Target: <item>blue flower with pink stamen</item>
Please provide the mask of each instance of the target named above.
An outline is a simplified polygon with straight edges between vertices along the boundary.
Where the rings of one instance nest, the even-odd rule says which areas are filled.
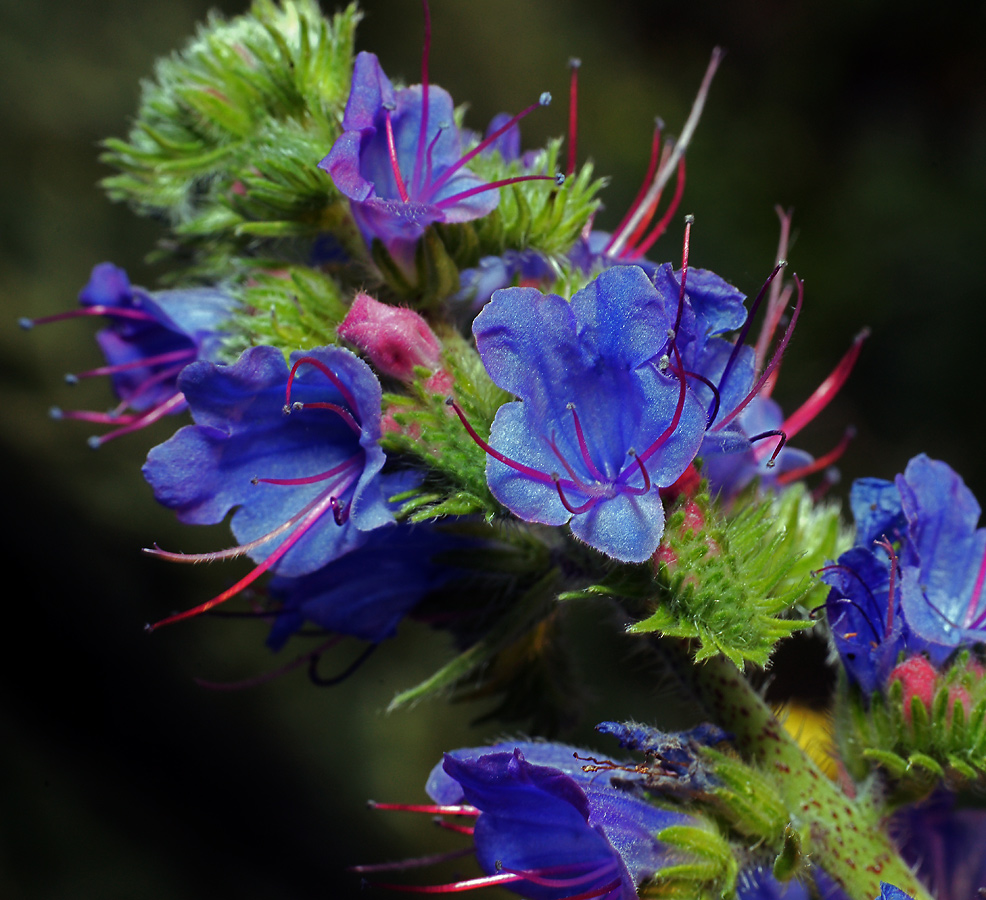
[[[24,328],[79,317],[104,317],[112,323],[95,336],[107,365],[66,377],[70,384],[88,377],[109,376],[114,390],[121,402],[110,412],[52,410],[54,417],[114,426],[112,431],[88,440],[94,448],[115,437],[143,428],[164,416],[183,411],[188,406],[177,384],[178,374],[191,362],[214,359],[221,347],[223,325],[230,319],[237,303],[231,296],[213,287],[149,292],[132,285],[125,271],[109,262],[94,267],[89,281],[79,294],[80,309],[37,319],[20,321]]]
[[[549,94],[542,94],[539,102],[499,125],[467,153],[463,153],[461,131],[456,127],[454,103],[447,91],[428,82],[430,27],[426,5],[426,31],[421,84],[395,90],[374,53],[362,52],[356,57],[351,91],[343,119],[343,132],[319,166],[329,174],[338,190],[350,200],[353,215],[368,246],[379,239],[395,261],[410,271],[413,266],[415,246],[427,227],[437,222],[462,223],[486,216],[499,205],[498,187],[521,180],[540,179],[555,180],[554,176],[523,176],[486,184],[466,167],[469,161],[488,148],[505,146],[498,141],[511,138],[517,120],[551,99]]]
[[[520,399],[503,405],[496,414],[488,442],[481,441],[488,453],[487,480],[494,496],[522,520],[558,526],[569,522],[574,536],[609,556],[627,562],[643,562],[656,550],[664,530],[664,511],[658,489],[673,484],[693,460],[705,433],[706,411],[664,357],[670,353],[680,296],[661,293],[641,269],[628,266],[609,269],[569,300],[525,287],[498,291],[475,319],[473,330],[482,360],[494,382]]]
[[[944,462],[933,460],[922,454],[909,461],[904,473],[891,482],[866,478],[855,482],[850,499],[857,524],[857,545],[824,570],[821,578],[832,587],[826,606],[834,641],[849,675],[867,693],[884,687],[902,652],[909,657],[923,652],[935,666],[942,666],[955,649],[986,642],[986,599],[983,595],[986,581],[986,529],[977,527],[981,508],[959,476]]]
[[[187,368],[179,381],[196,424],[181,429],[174,437],[151,451],[143,470],[160,503],[175,510],[181,521],[193,524],[220,523],[232,510],[231,529],[241,546],[219,553],[190,556],[153,551],[177,562],[224,558],[246,554],[260,565],[224,594],[191,611],[165,619],[165,623],[204,611],[238,592],[269,568],[286,577],[305,576],[360,545],[371,531],[394,522],[386,497],[406,487],[405,475],[381,476],[385,455],[379,444],[382,389],[368,365],[349,351],[333,346],[292,354],[290,368],[276,347],[253,347],[232,366],[197,363]]]

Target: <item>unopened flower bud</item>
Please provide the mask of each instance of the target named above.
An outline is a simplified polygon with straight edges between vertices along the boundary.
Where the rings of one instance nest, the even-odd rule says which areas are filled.
[[[346,317],[338,329],[338,335],[357,346],[379,372],[403,381],[413,381],[415,366],[421,366],[433,371],[439,367],[441,350],[439,341],[423,318],[413,310],[387,305],[361,292],[356,297]]]

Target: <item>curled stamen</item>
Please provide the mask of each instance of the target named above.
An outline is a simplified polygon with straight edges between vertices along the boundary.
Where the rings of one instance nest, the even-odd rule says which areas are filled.
[[[566,498],[562,486],[561,481],[557,473],[552,473],[552,478],[559,497],[565,509],[573,515],[578,515],[591,509],[598,501],[598,497],[592,497],[579,507],[573,507]]]
[[[313,684],[320,687],[333,686],[346,680],[360,668],[378,647],[379,643],[371,643],[363,650],[357,658],[338,675],[327,677],[321,676],[318,671],[318,665],[325,650],[308,655],[308,677]]]
[[[339,391],[348,407],[352,410],[359,408],[351,392],[333,371],[317,359],[309,356],[298,358],[292,367],[287,383],[285,405],[291,407],[291,390],[299,367],[303,364],[310,364],[320,371],[333,385]]]
[[[787,442],[788,436],[783,429],[774,429],[759,434],[749,438],[751,444],[769,437],[778,437],[778,441],[771,455],[766,463],[766,468],[773,468],[777,457]]]
[[[234,682],[216,682],[195,677],[195,682],[201,687],[216,691],[238,691],[266,684],[296,669],[330,649],[342,640],[341,636],[334,636],[318,647],[271,671],[254,677]]]
[[[644,486],[639,488],[635,487],[625,486],[624,490],[628,493],[640,496],[649,492],[651,488],[651,482],[646,467],[634,450],[631,447],[627,455],[631,457],[637,464],[644,478]]]

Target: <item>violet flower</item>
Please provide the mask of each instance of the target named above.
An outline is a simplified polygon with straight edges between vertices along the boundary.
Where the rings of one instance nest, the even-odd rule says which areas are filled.
[[[81,309],[36,319],[21,319],[22,328],[73,318],[102,316],[112,323],[95,335],[107,365],[65,377],[69,383],[96,376],[109,376],[120,403],[108,412],[52,409],[53,417],[115,426],[109,433],[89,438],[90,446],[97,447],[114,438],[146,427],[164,416],[182,411],[188,407],[176,381],[183,367],[197,360],[213,360],[221,347],[221,327],[231,316],[236,305],[232,297],[214,287],[148,292],[131,284],[125,271],[109,262],[94,267],[89,281],[79,294]]]
[[[280,604],[266,643],[273,650],[278,650],[306,622],[330,632],[358,638],[375,644],[393,636],[401,620],[428,594],[460,573],[440,557],[463,547],[465,539],[428,525],[399,525],[371,532],[361,546],[311,573],[297,578],[274,577],[269,584],[269,595]]]
[[[643,562],[656,550],[664,530],[664,511],[658,489],[673,484],[693,460],[705,432],[706,414],[681,378],[660,367],[661,356],[667,351],[680,297],[662,295],[639,267],[619,267],[606,271],[568,301],[556,295],[543,295],[534,289],[514,288],[498,291],[474,321],[473,330],[482,360],[494,382],[520,399],[500,406],[487,443],[473,433],[488,452],[487,479],[493,495],[522,520],[557,526],[570,522],[572,534],[592,547],[623,562]]]
[[[666,827],[691,822],[686,814],[655,808],[632,783],[616,784],[609,771],[585,772],[575,755],[582,752],[564,745],[526,742],[447,753],[428,779],[427,789],[436,806],[420,807],[377,804],[378,808],[410,809],[475,818],[475,827],[466,831],[471,834],[478,863],[487,876],[444,886],[446,890],[463,891],[497,884],[533,900],[560,900],[571,897],[635,900],[637,885],[651,877],[668,859],[668,849],[654,836]],[[360,870],[373,871],[373,865]]]
[[[481,142],[464,155],[452,99],[445,90],[428,82],[428,45],[430,38],[427,25],[421,84],[395,90],[374,54],[362,51],[356,58],[351,91],[343,119],[343,132],[319,166],[329,174],[338,190],[350,199],[353,216],[368,246],[379,239],[393,259],[407,271],[413,271],[415,246],[427,227],[436,222],[463,223],[488,215],[499,203],[498,187],[521,180],[540,179],[555,180],[554,176],[525,176],[487,184],[466,168],[466,163],[505,136],[522,116],[550,101],[550,95],[543,93],[539,102],[495,129]]]
[[[986,604],[981,596],[986,573],[986,529],[977,528],[980,506],[957,474],[944,463],[921,454],[913,459],[893,483],[875,479],[858,480],[852,488],[851,503],[857,526],[857,545],[824,570],[822,579],[832,587],[826,606],[836,647],[851,678],[867,693],[885,687],[902,652],[907,658],[923,652],[940,669],[954,650],[986,641]]]
[[[188,400],[196,424],[181,429],[174,437],[151,451],[143,470],[159,501],[175,511],[181,521],[192,524],[215,524],[233,510],[230,527],[241,545],[223,553],[191,556],[153,552],[181,562],[223,558],[246,554],[260,564],[256,570],[224,594],[191,611],[163,620],[167,623],[206,610],[236,593],[270,567],[283,576],[305,576],[360,545],[371,531],[394,522],[386,498],[404,486],[405,475],[381,476],[385,455],[379,446],[381,389],[368,364],[341,347],[328,347],[292,354],[290,371],[279,349],[254,346],[231,367],[199,362],[185,370],[178,384]]]

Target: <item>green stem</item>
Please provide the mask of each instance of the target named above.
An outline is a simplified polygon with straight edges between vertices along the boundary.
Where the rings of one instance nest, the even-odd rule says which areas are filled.
[[[804,848],[811,861],[838,883],[852,900],[873,900],[881,895],[880,882],[887,882],[900,888],[917,900],[932,900],[931,895],[916,879],[910,868],[901,858],[867,805],[848,796],[821,772],[778,721],[756,691],[737,669],[722,656],[698,665],[691,664],[697,693],[715,721],[734,735],[736,747],[743,756],[771,775],[791,815],[793,825],[808,836]]]

